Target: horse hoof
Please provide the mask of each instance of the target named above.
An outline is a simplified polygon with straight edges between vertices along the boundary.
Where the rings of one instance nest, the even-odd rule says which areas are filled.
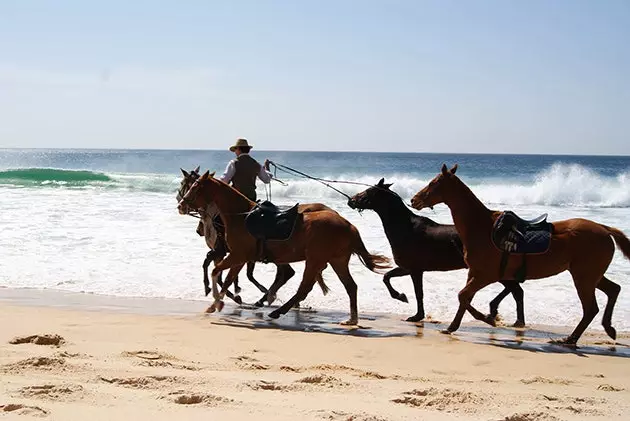
[[[224,302],[222,301],[218,301],[216,308],[218,312],[221,312],[224,307]]]
[[[241,289],[240,287],[236,287],[235,289],[235,293],[238,295],[239,293],[240,295]]]
[[[264,302],[261,300],[262,301],[258,301],[254,303],[254,306],[258,308],[260,308],[264,306]]]
[[[452,333],[450,329],[444,329],[440,331],[440,333],[450,335]]]
[[[206,309],[205,312],[205,313],[210,314],[210,313],[214,313],[216,310],[214,305],[212,305]]]
[[[268,317],[269,317],[273,319],[278,319],[280,317],[280,313],[278,311],[274,311],[270,313],[269,312]]]
[[[351,319],[344,321],[340,322],[340,325],[345,326],[354,326],[358,325],[358,320],[352,319]]]
[[[617,337],[616,331],[614,327],[610,326],[611,327],[605,327],[605,330],[609,337],[613,339],[614,340],[616,340],[616,335]]]
[[[525,322],[521,321],[516,321],[512,326],[512,327],[517,328],[524,328],[526,327]]]
[[[409,300],[405,294],[398,294],[398,300],[403,302],[404,303],[408,303],[409,301]]]
[[[237,304],[242,305],[243,303],[242,299],[239,295],[235,295],[237,296],[234,296],[234,300]]]
[[[496,317],[493,317],[492,315],[488,315],[482,320],[485,322],[490,325],[494,327],[496,327]]]
[[[577,347],[576,341],[568,337],[568,338],[553,340],[549,341],[549,343],[557,345],[564,346],[569,348],[576,349]]]
[[[205,290],[205,296],[207,297],[211,292],[211,288],[206,287]]]
[[[420,314],[416,314],[416,315],[409,317],[405,320],[408,322],[418,322],[424,319],[425,317],[424,315]]]

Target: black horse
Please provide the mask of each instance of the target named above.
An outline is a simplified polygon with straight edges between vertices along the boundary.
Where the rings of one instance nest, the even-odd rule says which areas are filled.
[[[414,214],[397,194],[390,190],[391,184],[386,184],[382,178],[377,185],[373,186],[349,199],[348,204],[351,208],[360,210],[373,209],[380,217],[387,237],[392,249],[394,260],[398,266],[385,274],[383,280],[392,298],[408,303],[407,297],[394,289],[389,281],[393,277],[411,275],[417,300],[417,313],[406,320],[414,322],[424,319],[425,315],[423,301],[423,273],[427,271],[446,271],[467,268],[463,255],[463,245],[454,225],[439,224],[428,218]],[[501,281],[505,288],[490,304],[490,316],[495,319],[498,314],[498,307],[503,298],[512,293],[517,305],[517,320],[513,327],[525,327],[523,298],[524,294],[520,284],[515,281]]]

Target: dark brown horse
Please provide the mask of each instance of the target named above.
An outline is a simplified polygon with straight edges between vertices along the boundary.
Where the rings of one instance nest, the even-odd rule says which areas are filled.
[[[334,211],[321,204],[301,205],[298,209],[298,218],[289,239],[282,241],[271,241],[266,244],[267,254],[276,264],[286,264],[291,262],[306,261],[302,281],[296,294],[282,306],[268,315],[274,319],[285,313],[296,304],[305,299],[316,281],[316,277],[329,263],[337,274],[345,288],[350,300],[350,319],[343,324],[354,325],[358,324],[357,286],[350,273],[348,265],[352,254],[356,254],[367,268],[375,272],[388,267],[389,259],[384,256],[370,254],[366,249],[358,231],[353,225]],[[212,273],[213,283],[221,270],[229,269],[226,281],[220,294],[213,288],[214,302],[210,309],[221,310],[224,293],[246,262],[262,259],[258,241],[248,231],[245,224],[245,216],[255,208],[256,204],[234,189],[206,172],[192,186],[178,205],[180,213],[185,214],[191,209],[205,208],[208,204],[214,202],[217,206],[226,229],[226,239],[231,253],[216,265]]]
[[[210,250],[207,254],[202,266],[203,270],[203,282],[206,296],[211,292],[208,275],[208,268],[212,261],[215,265],[223,259],[228,252],[225,242],[223,229],[215,227],[215,219],[218,215],[218,210],[214,204],[210,204],[204,209],[200,209],[196,210],[200,217],[200,222],[197,229],[197,233],[205,239],[206,243]],[[253,274],[256,262],[252,261],[247,263],[247,268],[246,273],[247,277],[264,295],[254,305],[262,307],[266,300],[270,306],[275,299],[277,290],[285,284],[294,276],[295,272],[290,265],[285,265],[277,266],[276,276],[271,288],[271,293],[262,285],[256,280]],[[185,194],[196,180],[200,177],[199,171],[199,167],[189,172],[180,168],[183,176],[177,195],[177,202],[181,201]],[[226,295],[240,305],[243,302],[239,295],[240,289],[237,284],[238,278],[234,282],[235,295],[226,290]],[[324,284],[320,283],[325,293],[327,291]],[[220,274],[217,283],[222,286]]]
[[[562,343],[574,346],[599,310],[596,300],[595,289],[602,290],[608,298],[602,321],[603,328],[611,338],[616,339],[616,331],[612,326],[611,320],[614,306],[620,290],[619,285],[607,279],[604,275],[613,257],[616,243],[626,257],[630,260],[630,241],[620,230],[581,218],[553,222],[553,230],[548,251],[542,254],[528,255],[525,279],[537,279],[549,277],[567,270],[571,273],[583,310],[583,316],[573,332]],[[419,210],[443,202],[450,208],[453,220],[464,245],[464,256],[469,268],[467,285],[459,292],[459,310],[445,333],[456,331],[459,327],[466,309],[477,319],[493,324],[493,320],[483,315],[470,304],[477,291],[500,279],[502,253],[493,243],[491,237],[494,224],[502,212],[488,209],[455,174],[457,165],[450,170],[444,164],[441,172],[424,188],[413,197],[411,203],[414,208]],[[519,255],[511,255],[503,271],[508,279],[513,279],[522,266],[523,258]]]
[[[463,247],[454,225],[439,224],[428,218],[414,214],[405,204],[400,196],[390,189],[392,184],[386,184],[382,178],[379,183],[352,197],[347,203],[351,208],[360,210],[371,209],[377,213],[381,220],[393,253],[395,263],[399,266],[385,274],[383,280],[392,298],[407,302],[407,297],[394,289],[389,281],[393,277],[410,275],[413,282],[417,304],[417,313],[406,320],[414,323],[425,318],[423,299],[423,273],[429,271],[447,271],[466,268],[463,256]],[[518,282],[512,281],[501,281],[505,288],[490,304],[490,316],[496,318],[500,301],[511,292],[516,302],[517,312],[517,320],[513,326],[520,327],[525,325],[523,302],[523,291]]]

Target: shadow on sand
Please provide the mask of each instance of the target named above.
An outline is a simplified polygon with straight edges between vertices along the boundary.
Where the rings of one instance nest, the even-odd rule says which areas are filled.
[[[439,340],[447,341],[462,341],[511,349],[515,349],[533,352],[573,354],[578,356],[599,355],[630,358],[630,346],[622,343],[614,343],[603,336],[595,338],[585,335],[577,348],[550,343],[550,341],[561,339],[569,332],[562,334],[551,330],[533,328],[519,329],[504,327],[494,327],[472,324],[463,325],[456,334],[444,335],[439,332],[448,325],[440,322],[406,323],[388,314],[376,315],[362,314],[359,327],[346,327],[339,323],[347,318],[347,313],[328,311],[318,311],[310,309],[294,309],[275,321],[267,316],[271,309],[246,306],[236,307],[226,306],[223,312],[208,315],[213,324],[254,329],[275,329],[291,331],[315,332],[372,338],[395,337],[422,337],[426,335],[432,335]]]

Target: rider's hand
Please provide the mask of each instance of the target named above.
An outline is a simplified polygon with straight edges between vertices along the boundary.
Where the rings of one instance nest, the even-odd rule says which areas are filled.
[[[264,168],[267,170],[269,170],[269,168],[271,161],[268,159],[266,159],[264,163]]]

